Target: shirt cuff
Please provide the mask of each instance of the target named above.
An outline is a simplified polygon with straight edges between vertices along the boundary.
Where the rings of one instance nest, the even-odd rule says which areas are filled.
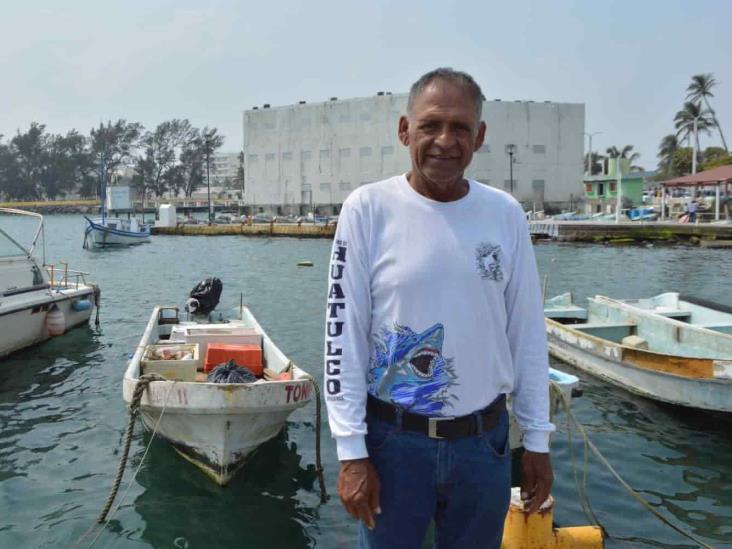
[[[542,430],[528,430],[523,433],[523,445],[526,450],[539,453],[549,453],[549,439],[551,432]]]
[[[366,448],[365,435],[350,435],[352,436],[336,437],[337,453],[339,461],[368,458],[368,452]]]

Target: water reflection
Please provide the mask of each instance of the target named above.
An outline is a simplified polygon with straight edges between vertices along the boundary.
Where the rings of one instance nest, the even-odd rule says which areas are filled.
[[[314,547],[315,541],[309,530],[317,517],[319,500],[315,472],[312,466],[302,467],[296,444],[290,440],[285,430],[262,446],[227,487],[222,488],[216,485],[194,466],[186,462],[164,441],[155,440],[137,480],[146,490],[134,501],[135,510],[144,519],[145,525],[141,537],[155,547]],[[145,444],[150,440],[146,434]]]

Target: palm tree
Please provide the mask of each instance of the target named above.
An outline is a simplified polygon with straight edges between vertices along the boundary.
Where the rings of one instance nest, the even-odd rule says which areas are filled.
[[[627,160],[630,171],[643,171],[643,168],[632,164],[640,158],[640,154],[633,151],[634,145],[626,145],[619,149],[615,146],[612,146],[606,149],[607,158],[612,159],[616,158],[620,160]]]
[[[679,142],[677,136],[673,134],[669,134],[663,138],[659,146],[659,150],[657,155],[659,159],[659,168],[665,173],[667,173],[671,167],[673,155],[679,148]]]
[[[677,137],[682,141],[687,138],[689,147],[692,147],[691,139],[694,138],[694,154],[698,156],[700,148],[699,143],[699,133],[702,132],[710,133],[710,128],[714,126],[708,110],[702,108],[701,103],[696,102],[686,101],[681,111],[676,114],[674,120],[677,131]]]
[[[708,73],[706,74],[700,74],[692,76],[691,82],[687,88],[687,100],[695,103],[699,103],[703,101],[711,116],[711,120],[713,124],[718,130],[722,144],[726,152],[729,152],[721,127],[709,102],[709,98],[714,96],[711,90],[717,83],[712,74]]]
[[[584,159],[583,165],[587,166],[589,160],[590,164],[590,168],[591,173],[588,175],[596,175],[602,173],[602,167],[606,156],[600,154],[596,152],[592,152],[591,157],[592,158],[588,158],[590,153],[586,153]]]

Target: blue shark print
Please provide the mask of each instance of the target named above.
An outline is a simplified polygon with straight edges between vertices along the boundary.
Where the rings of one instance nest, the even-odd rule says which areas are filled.
[[[440,415],[446,406],[450,406],[448,388],[456,384],[451,359],[446,359],[442,354],[444,331],[442,324],[436,324],[421,333],[416,333],[408,327],[396,324],[393,330],[383,328],[375,339],[374,352],[372,357],[368,379],[370,393],[379,399],[396,404],[412,412],[431,416]]]

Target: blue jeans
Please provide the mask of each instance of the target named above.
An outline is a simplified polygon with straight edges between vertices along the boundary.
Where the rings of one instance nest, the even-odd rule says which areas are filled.
[[[380,499],[381,514],[375,516],[375,530],[369,530],[359,522],[359,549],[420,549],[430,522],[435,521],[434,547],[441,549],[499,548],[510,498],[511,470],[510,450],[508,446],[508,413],[504,410],[496,427],[480,435],[451,440],[436,440],[419,433],[402,430],[396,426],[371,417],[367,418],[368,430],[366,441],[370,458],[378,472],[381,486]]]

